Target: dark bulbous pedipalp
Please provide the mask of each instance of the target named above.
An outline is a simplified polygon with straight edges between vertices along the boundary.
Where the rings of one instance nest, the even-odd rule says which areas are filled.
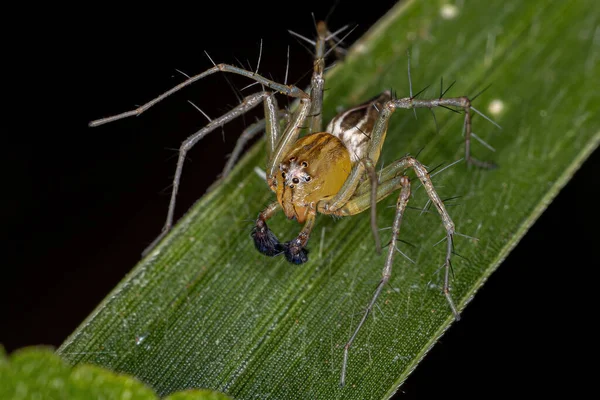
[[[262,254],[272,257],[281,254],[284,250],[283,246],[269,228],[265,222],[259,219],[256,224],[251,233],[256,249]]]
[[[292,240],[292,241],[285,243],[282,245],[285,256],[288,262],[295,264],[302,264],[308,261],[308,254],[309,250],[305,248],[298,244],[296,240]]]
[[[252,230],[251,234],[256,248],[261,254],[272,257],[284,253],[287,261],[293,264],[299,265],[308,261],[308,250],[296,239],[285,243],[281,243],[269,228],[264,220],[258,219],[255,226]]]

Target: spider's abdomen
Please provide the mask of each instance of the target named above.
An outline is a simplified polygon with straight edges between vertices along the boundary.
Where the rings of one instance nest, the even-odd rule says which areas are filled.
[[[391,100],[391,91],[384,91],[379,95],[362,104],[347,110],[339,114],[331,120],[327,127],[327,131],[341,140],[348,149],[353,163],[363,158],[366,154],[375,122],[379,116],[379,112],[384,106],[387,101]]]
[[[288,218],[296,218],[300,223],[304,222],[309,209],[315,210],[316,204],[324,198],[335,195],[343,185],[350,173],[352,166],[349,151],[339,138],[328,133],[323,132],[309,135],[299,139],[280,165],[280,172],[277,178],[277,198]]]

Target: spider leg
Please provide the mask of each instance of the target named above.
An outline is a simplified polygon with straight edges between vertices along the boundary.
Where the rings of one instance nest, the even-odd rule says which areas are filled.
[[[392,266],[396,248],[395,244],[398,238],[403,215],[410,197],[410,182],[407,176],[401,176],[399,182],[401,189],[397,203],[397,209],[393,225],[392,232],[391,243],[388,249],[388,253],[385,265],[382,273],[382,277],[357,327],[344,347],[344,351],[342,368],[340,382],[340,386],[344,386],[347,367],[349,349],[374,306],[383,288],[389,280],[391,276]]]
[[[371,189],[370,193],[371,215],[370,214],[371,227],[375,242],[376,246],[376,250],[378,254],[381,254],[381,244],[379,236],[379,232],[377,226],[377,218],[376,207],[377,201],[378,181],[378,177],[373,164],[369,159],[365,159],[366,161],[366,169],[369,179]]]
[[[452,243],[455,230],[454,224],[442,201],[434,187],[428,172],[424,166],[415,158],[411,156],[406,156],[388,165],[382,172],[382,182],[380,185],[381,189],[377,194],[377,202],[384,198],[397,188],[398,182],[398,175],[409,169],[413,169],[418,178],[425,189],[431,202],[436,208],[441,217],[442,223],[446,231],[446,238],[448,242],[444,266],[446,270],[443,292],[456,319],[459,320],[460,316],[455,306],[450,294],[449,279],[449,273],[451,266]],[[370,196],[365,190],[361,190],[362,194],[352,199],[336,212],[337,215],[351,215],[359,213],[363,211],[369,207]]]
[[[465,113],[465,117],[463,126],[463,130],[465,138],[465,156],[468,165],[475,165],[482,168],[492,169],[496,167],[495,163],[477,160],[471,156],[470,143],[471,145],[471,136],[478,138],[472,131],[471,126],[471,119],[470,110],[474,111],[496,126],[501,129],[499,125],[479,111],[471,106],[471,100],[465,97],[460,98],[448,99],[452,102],[457,101],[454,105],[463,108]],[[417,119],[416,108],[423,107],[429,108],[433,116],[437,129],[438,125],[437,120],[433,111],[433,107],[439,106],[455,111],[446,105],[440,104],[434,104],[435,100],[422,100],[423,104],[411,106],[407,108],[412,108]],[[410,98],[400,100],[407,100],[411,101],[417,97],[422,91],[413,96],[410,62],[410,53],[408,53],[408,76],[410,91]],[[437,100],[442,100],[443,96],[449,91],[456,81],[443,90],[443,78],[441,78],[440,85],[440,95]],[[473,100],[488,88],[486,88],[473,97]]]
[[[173,219],[176,201],[176,197],[180,182],[183,167],[187,152],[201,139],[216,128],[221,126],[260,104],[264,98],[269,96],[270,92],[260,92],[246,97],[239,105],[223,115],[213,120],[203,128],[190,136],[181,144],[175,173],[167,217],[161,233],[142,253],[143,257],[158,244],[166,235],[170,230],[173,224]]]
[[[464,120],[465,142],[465,157],[468,164],[490,169],[496,167],[495,163],[489,162],[481,161],[472,157],[470,149],[471,139],[472,134],[471,117],[470,111],[473,110],[484,116],[488,120],[497,126],[499,126],[471,106],[471,102],[468,97],[464,97],[429,99],[418,99],[411,97],[393,100],[389,101],[383,109],[380,115],[381,122],[386,124],[387,130],[387,121],[396,108],[406,109],[427,108],[432,109],[435,107],[458,107],[464,110],[465,117]],[[375,143],[375,147],[380,151],[383,142]]]
[[[241,68],[226,64],[215,64],[213,67],[197,75],[193,76],[152,100],[141,106],[133,110],[112,116],[96,120],[89,123],[89,127],[95,127],[107,123],[133,116],[137,116],[172,94],[201,79],[216,72],[227,72],[245,76],[256,81],[262,85],[280,93],[296,98],[306,98],[310,97],[305,92],[293,85],[284,85],[265,78],[254,72],[247,71]]]
[[[313,66],[313,73],[311,78],[310,93],[312,105],[310,111],[311,123],[309,129],[309,133],[320,132],[322,131],[322,110],[324,86],[325,81],[323,77],[325,66],[325,54],[327,39],[329,33],[325,21],[319,21],[317,24],[317,39],[315,43],[315,54]]]
[[[330,32],[325,21],[320,21],[316,23],[317,39],[314,43],[315,45],[315,53],[313,67],[313,72],[311,80],[310,93],[312,104],[310,113],[311,121],[309,128],[309,133],[314,133],[323,131],[322,111],[325,80],[323,75],[326,68],[325,61],[326,58],[333,50],[338,58],[343,58],[343,54],[339,45],[354,29],[352,29],[343,37],[337,42],[333,39],[337,39],[336,35],[341,33],[348,29],[347,25],[333,33]]]
[[[281,128],[280,124],[281,118],[285,116],[286,119],[289,120],[289,114],[287,111],[279,110],[276,98],[274,96],[270,96],[265,99],[264,105],[265,125],[265,130],[267,133],[267,151],[269,159],[272,157],[272,154],[281,136]]]
[[[432,183],[429,174],[424,166],[412,156],[406,156],[387,166],[381,173],[382,181],[377,188],[376,201],[379,201],[401,187],[400,197],[398,201],[396,218],[394,222],[392,239],[385,267],[382,281],[378,287],[361,321],[344,349],[344,360],[342,370],[342,385],[344,380],[348,354],[348,350],[380,293],[382,287],[389,279],[391,272],[392,255],[395,248],[396,234],[396,222],[404,211],[410,192],[410,183],[407,177],[402,175],[407,169],[413,169],[428,195],[432,204],[434,204],[439,213],[446,231],[447,249],[443,266],[445,269],[443,293],[456,320],[461,319],[450,292],[450,274],[453,236],[455,232],[454,224],[443,203]],[[372,194],[366,189],[366,180],[354,191],[359,194],[352,198],[345,204],[335,211],[330,213],[335,215],[346,216],[360,213],[372,206],[373,200]],[[406,202],[402,201],[403,196],[407,196]]]
[[[301,39],[315,47],[313,66],[313,70],[310,87],[307,91],[310,95],[312,105],[309,114],[311,121],[308,127],[308,133],[323,132],[323,126],[322,113],[323,97],[325,80],[323,75],[326,68],[325,59],[330,52],[338,49],[339,42],[335,43],[336,35],[346,30],[348,25],[333,33],[330,32],[325,21],[314,22],[317,33],[317,39],[313,41],[292,31],[288,31],[295,37]],[[326,49],[329,44],[329,50]]]

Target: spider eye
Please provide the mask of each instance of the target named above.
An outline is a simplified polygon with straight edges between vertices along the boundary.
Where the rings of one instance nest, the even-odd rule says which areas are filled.
[[[306,182],[309,182],[311,179],[311,177],[309,176],[307,176],[304,178]]]
[[[301,166],[305,168],[308,167],[308,163],[305,161],[304,160],[301,164]]]
[[[289,160],[289,162],[294,162],[296,159],[296,157],[291,157]]]
[[[293,183],[298,184],[299,183],[299,179],[297,178],[293,178],[292,181]]]
[[[286,176],[285,172],[282,172],[282,176],[281,174],[282,178],[284,178],[285,180]]]

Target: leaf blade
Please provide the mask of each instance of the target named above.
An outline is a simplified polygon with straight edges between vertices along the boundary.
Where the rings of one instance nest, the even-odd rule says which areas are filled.
[[[429,285],[442,258],[440,249],[430,247],[441,233],[437,217],[408,215],[401,237],[419,244],[414,252],[417,268],[397,259],[391,288],[400,287],[401,296],[388,291],[379,302],[385,315],[366,328],[351,353],[349,380],[356,387],[337,389],[341,349],[379,277],[383,259],[375,257],[369,235],[367,214],[334,223],[321,216],[315,235],[326,229],[323,245],[326,256],[296,270],[281,260],[267,260],[256,254],[248,237],[251,219],[272,197],[257,178],[242,172],[264,163],[262,148],[254,148],[226,184],[200,201],[155,255],[142,262],[61,349],[62,354],[76,362],[84,360],[131,372],[166,393],[190,384],[223,390],[241,399],[274,388],[274,397],[354,395],[384,397],[392,393],[447,327],[451,319],[437,285]],[[336,104],[352,105],[389,86],[407,88],[405,69],[397,68],[406,59],[405,50],[412,44],[414,82],[439,82],[439,75],[460,77],[460,90],[472,91],[486,81],[508,83],[493,86],[479,101],[493,95],[503,100],[507,108],[500,118],[505,131],[489,140],[499,151],[493,157],[502,167],[492,172],[469,170],[462,165],[446,171],[439,178],[444,195],[465,194],[466,207],[452,213],[459,230],[480,237],[479,246],[458,243],[472,262],[457,264],[453,290],[462,307],[529,226],[580,162],[599,144],[596,120],[591,113],[599,99],[591,90],[580,94],[581,79],[596,79],[583,62],[580,77],[573,73],[538,90],[537,98],[561,98],[576,91],[580,106],[557,110],[561,102],[534,103],[556,118],[533,120],[530,88],[511,86],[516,71],[532,76],[531,87],[550,79],[545,74],[568,72],[567,59],[555,59],[553,48],[545,47],[526,57],[532,35],[542,43],[570,43],[574,54],[585,47],[571,36],[561,38],[570,22],[586,20],[585,7],[555,7],[501,2],[483,6],[471,3],[455,21],[439,20],[437,6],[415,1],[406,4],[364,40],[358,43],[343,69],[335,70],[328,80],[334,85],[327,94],[326,116],[332,117]],[[432,121],[408,113],[393,118],[383,159],[388,161],[426,146],[419,158],[431,165],[461,157],[460,118],[449,113],[440,118],[441,135],[432,134]],[[393,196],[380,205],[380,227],[392,219]],[[273,226],[281,237],[292,237],[298,228],[279,219]],[[457,33],[454,45],[429,42],[449,29]],[[425,70],[414,53],[432,55]],[[173,334],[190,349],[179,350],[169,335]],[[475,117],[476,128],[488,131],[493,127]],[[537,135],[550,127],[552,142]],[[537,17],[539,26],[537,36],[531,33]],[[196,365],[177,365],[191,358]],[[402,33],[411,40],[394,41]],[[466,37],[462,47],[458,41],[461,32]],[[158,360],[170,360],[165,366],[156,365]],[[544,190],[526,190],[536,184]],[[415,294],[423,303],[413,305]],[[300,392],[308,386],[315,393]],[[238,249],[228,255],[223,249]],[[385,51],[395,48],[391,58]],[[521,133],[511,137],[506,131]],[[468,25],[460,22],[470,16]],[[552,163],[560,154],[561,162]],[[541,65],[550,60],[548,69]]]

